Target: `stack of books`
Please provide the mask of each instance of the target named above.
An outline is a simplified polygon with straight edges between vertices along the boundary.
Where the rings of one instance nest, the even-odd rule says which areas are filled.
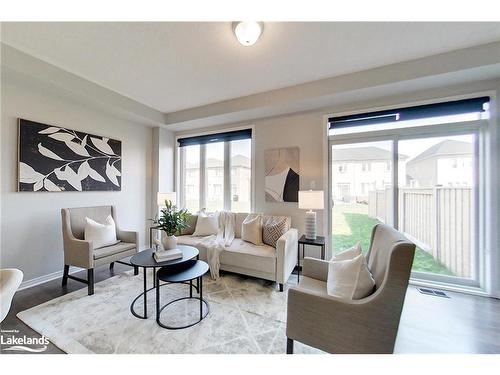
[[[177,249],[172,249],[170,250],[159,250],[154,253],[154,259],[158,262],[163,262],[178,259],[183,257],[183,254],[181,250]]]

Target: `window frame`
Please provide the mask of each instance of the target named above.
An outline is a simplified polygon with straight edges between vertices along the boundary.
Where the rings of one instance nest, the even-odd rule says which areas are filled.
[[[193,136],[200,136],[224,132],[228,132],[240,130],[251,129],[252,133],[250,140],[251,172],[251,176],[250,211],[253,212],[255,203],[255,125],[246,125],[246,126],[226,128],[220,128],[208,131],[179,133],[175,135],[175,186],[178,193],[179,203],[179,207],[185,207],[185,192],[183,188],[185,176],[184,159],[185,147],[179,147],[178,139]],[[223,188],[224,192],[224,210],[231,210],[231,199],[232,195],[231,182],[230,153],[230,141],[224,141],[224,184]],[[206,144],[200,144],[200,159],[199,210],[206,207]]]
[[[360,143],[380,141],[392,141],[392,165],[398,166],[398,141],[423,138],[470,134],[476,134],[475,148],[476,171],[483,170],[485,162],[481,157],[481,150],[480,145],[484,142],[483,135],[487,120],[478,120],[466,123],[451,123],[440,125],[431,125],[423,132],[422,127],[405,129],[391,130],[391,134],[358,133],[329,136],[329,161],[332,162],[331,147],[335,145],[354,143]],[[475,175],[474,192],[475,206],[478,211],[474,218],[474,225],[477,235],[474,241],[475,262],[474,279],[467,279],[454,276],[449,276],[411,271],[411,278],[413,282],[425,284],[431,282],[471,288],[482,288],[485,271],[483,257],[484,249],[480,250],[481,240],[484,236],[483,231],[484,227],[480,224],[482,212],[480,205],[481,199],[480,195],[484,193],[484,176],[481,172]],[[393,202],[392,223],[389,223],[398,230],[399,216],[398,198],[399,194],[398,179],[398,168],[394,167],[392,173],[393,188],[392,192]],[[331,229],[331,207],[329,207],[329,232]],[[329,182],[331,178],[331,172],[329,171]]]
[[[473,282],[457,283],[449,276],[439,276],[423,279],[418,273],[412,273],[410,284],[434,287],[480,295],[492,295],[497,290],[494,284],[500,271],[494,261],[498,255],[490,252],[498,237],[494,232],[498,215],[489,208],[495,200],[492,196],[495,184],[494,179],[496,175],[491,173],[491,169],[497,166],[492,148],[496,147],[498,104],[497,92],[493,89],[478,92],[411,102],[402,104],[360,109],[336,113],[337,117],[407,106],[412,106],[450,101],[458,99],[471,98],[482,96],[490,96],[489,119],[452,123],[437,124],[408,128],[361,132],[349,134],[330,135],[328,119],[333,116],[332,112],[323,116],[327,150],[326,148],[324,166],[327,177],[325,187],[329,200],[332,192],[331,175],[331,149],[332,143],[337,144],[387,140],[391,135],[393,139],[393,164],[398,154],[397,140],[445,135],[459,135],[477,131],[476,147],[478,147],[477,161],[475,167],[479,176],[476,176],[475,195],[477,211],[474,225],[477,233],[476,244],[477,276]],[[330,204],[325,211],[326,232],[331,233],[332,223],[332,208]],[[393,181],[398,181],[398,168],[393,168]],[[398,223],[398,212],[393,212],[394,221]],[[394,194],[398,195],[398,187],[395,183]],[[392,208],[397,211],[397,204]],[[404,136],[400,133],[405,130]]]

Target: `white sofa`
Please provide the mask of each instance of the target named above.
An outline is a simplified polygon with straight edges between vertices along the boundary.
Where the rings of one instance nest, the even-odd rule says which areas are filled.
[[[273,281],[279,284],[280,291],[283,291],[283,284],[286,283],[296,264],[298,248],[298,233],[297,229],[291,228],[278,240],[275,248],[265,244],[261,246],[257,246],[241,239],[241,226],[248,213],[236,213],[235,238],[231,245],[221,252],[220,259],[220,269],[226,271],[238,273]],[[192,215],[189,223],[189,227],[182,231],[182,235],[178,236],[178,243],[196,247],[200,253],[200,259],[206,260],[206,249],[201,242],[204,237],[197,237],[192,235],[196,227],[197,215]],[[264,221],[269,219],[272,215],[264,215]],[[288,224],[292,218],[287,217]]]

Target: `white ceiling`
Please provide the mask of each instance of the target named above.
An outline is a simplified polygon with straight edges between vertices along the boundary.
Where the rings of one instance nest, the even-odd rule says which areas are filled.
[[[167,23],[2,23],[2,42],[29,54],[163,112],[171,112],[330,77],[500,40],[500,23],[265,23],[263,34],[260,41],[252,47],[241,46],[233,36],[230,22]]]

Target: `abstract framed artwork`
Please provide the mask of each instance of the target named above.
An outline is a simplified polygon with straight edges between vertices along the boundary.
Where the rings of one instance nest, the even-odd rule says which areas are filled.
[[[299,147],[293,147],[289,148],[284,148],[265,150],[265,194],[267,202],[298,202],[299,181],[300,177],[299,172]]]
[[[120,141],[69,129],[35,122],[19,118],[18,123],[19,130],[18,145],[18,191],[117,191],[121,190],[122,146]]]

